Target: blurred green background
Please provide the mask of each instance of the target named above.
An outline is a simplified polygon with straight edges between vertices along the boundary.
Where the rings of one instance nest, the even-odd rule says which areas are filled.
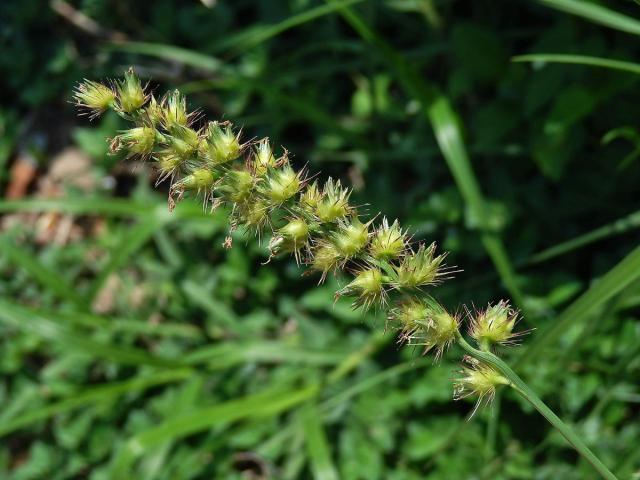
[[[353,185],[355,202],[409,225],[415,238],[438,242],[461,271],[436,291],[448,307],[482,305],[510,297],[524,314],[521,329],[533,329],[519,347],[503,354],[562,418],[569,422],[621,480],[640,476],[640,264],[639,237],[640,133],[638,129],[640,4],[623,0],[594,3],[576,0],[510,1],[394,0],[366,1],[267,0],[247,1],[5,0],[0,3],[0,465],[1,479],[320,479],[589,479],[596,475],[532,409],[509,392],[467,422],[473,403],[451,401],[451,382],[458,353],[435,364],[418,351],[397,347],[380,314],[363,315],[332,299],[337,279],[319,287],[289,259],[263,266],[267,247],[237,234],[231,251],[221,248],[228,229],[224,211],[208,215],[197,202],[184,201],[172,215],[166,210],[166,186],[154,187],[148,165],[109,156],[105,139],[123,126],[115,115],[92,122],[77,116],[69,99],[78,80],[114,78],[132,65],[158,94],[178,86],[210,118],[230,119],[244,128],[246,138],[267,136],[293,153],[293,163]],[[566,54],[559,57],[512,57],[527,54]]]

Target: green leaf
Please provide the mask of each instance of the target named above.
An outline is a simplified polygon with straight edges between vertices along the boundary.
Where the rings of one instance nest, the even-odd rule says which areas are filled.
[[[120,241],[110,251],[108,263],[100,272],[92,284],[87,296],[88,304],[93,301],[111,274],[116,270],[124,265],[130,257],[144,245],[163,224],[156,219],[152,218],[148,220],[142,220],[121,237]]]
[[[614,11],[592,2],[584,0],[538,0],[542,3],[552,8],[587,19],[592,22],[625,32],[637,35],[640,35],[640,21]]]
[[[0,424],[0,437],[6,435],[31,424],[51,417],[55,415],[86,406],[92,406],[99,402],[110,401],[129,393],[142,391],[154,386],[181,381],[194,375],[194,371],[187,369],[164,371],[147,375],[141,375],[129,380],[121,382],[116,382],[88,388],[77,392],[65,399],[29,411],[25,413]]]
[[[117,346],[112,344],[96,341],[89,337],[75,332],[56,321],[39,313],[0,299],[0,321],[14,328],[27,331],[52,343],[59,347],[66,347],[89,356],[124,364],[141,365],[151,365],[161,367],[180,367],[182,362],[155,357],[139,349]]]
[[[305,443],[308,457],[310,462],[314,480],[337,480],[339,477],[331,459],[331,455],[326,436],[322,426],[320,414],[316,405],[312,403],[308,403],[302,408],[301,413],[302,426],[305,436]]]
[[[561,336],[572,324],[583,321],[607,301],[633,282],[640,278],[640,247],[637,247],[608,272],[594,283],[592,287],[575,301],[548,327],[535,336],[517,359],[516,365],[525,363],[536,355],[544,348]]]
[[[218,73],[227,68],[222,61],[212,56],[187,49],[170,45],[157,43],[135,42],[119,42],[106,45],[107,50],[123,52],[151,56],[181,63],[202,70],[212,73]]]
[[[24,270],[32,277],[44,287],[55,293],[59,298],[68,300],[81,308],[86,304],[75,288],[71,286],[67,279],[57,272],[45,266],[35,258],[32,253],[26,251],[5,235],[0,238],[0,247],[9,260]]]
[[[243,419],[251,419],[268,417],[284,412],[316,395],[318,391],[318,386],[313,385],[298,390],[278,391],[267,391],[239,399],[203,408],[195,409],[188,413],[175,416],[148,430],[142,432],[130,438],[116,457],[112,478],[132,478],[130,467],[137,457],[142,455],[151,448],[169,441],[174,441],[192,434],[211,429],[215,426],[226,424]]]
[[[217,47],[217,50],[227,50],[231,51],[235,54],[241,53],[258,45],[290,29],[329,14],[333,13],[340,8],[358,3],[364,0],[345,0],[333,5],[322,5],[288,17],[284,20],[278,23],[270,25],[255,25],[244,31],[238,33],[221,42]]]
[[[531,256],[523,263],[518,266],[532,265],[544,262],[573,251],[595,242],[615,235],[619,235],[635,229],[640,228],[640,211],[637,211],[625,217],[564,242],[558,244],[543,250]]]
[[[640,74],[640,64],[631,62],[606,58],[580,55],[566,54],[534,53],[536,54],[530,54],[515,56],[510,59],[514,62],[530,62],[535,64],[535,68],[541,67],[547,63],[574,64],[594,67],[611,69],[629,72],[636,74]]]

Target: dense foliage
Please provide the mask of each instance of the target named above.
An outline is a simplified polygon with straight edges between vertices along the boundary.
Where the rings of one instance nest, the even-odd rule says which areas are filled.
[[[233,119],[247,138],[269,136],[273,145],[287,145],[292,165],[333,176],[354,188],[349,201],[372,214],[379,211],[409,227],[415,241],[436,242],[449,252],[447,263],[465,267],[437,290],[446,307],[512,298],[523,314],[522,329],[535,329],[522,347],[504,352],[519,372],[580,434],[621,479],[640,469],[638,407],[640,359],[638,224],[639,138],[635,109],[637,72],[563,63],[511,62],[512,55],[562,53],[634,62],[638,5],[612,0],[604,6],[628,16],[611,18],[602,10],[576,9],[573,2],[434,2],[427,0],[351,1],[347,11],[328,1],[188,2],[60,1],[15,0],[1,3],[0,179],[3,196],[0,243],[0,313],[1,349],[0,477],[14,479],[125,478],[128,471],[143,479],[268,478],[420,479],[425,478],[592,478],[592,470],[527,405],[509,392],[465,423],[474,403],[451,403],[451,372],[459,369],[457,356],[445,356],[436,368],[416,350],[397,348],[392,335],[380,333],[386,319],[373,309],[366,316],[332,294],[346,283],[330,276],[320,288],[315,277],[301,277],[296,261],[268,263],[269,248],[237,230],[232,249],[224,249],[228,212],[205,213],[200,204],[186,200],[167,213],[168,181],[155,188],[146,164],[111,155],[104,139],[126,125],[113,113],[93,122],[78,121],[70,103],[73,86],[83,78],[120,77],[131,64],[140,75],[163,83],[151,90],[179,87],[209,118]],[[36,166],[22,194],[15,181],[25,165]],[[552,8],[565,5],[582,16]]]

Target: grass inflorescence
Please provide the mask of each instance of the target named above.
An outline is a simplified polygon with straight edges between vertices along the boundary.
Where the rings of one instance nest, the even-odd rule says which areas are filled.
[[[447,253],[440,253],[436,244],[415,243],[397,220],[391,222],[381,214],[367,219],[350,200],[351,190],[330,177],[323,182],[310,178],[305,168],[296,170],[290,161],[287,150],[278,155],[267,138],[243,142],[241,131],[228,122],[202,121],[200,113],[188,111],[185,97],[177,89],[158,99],[149,93],[131,69],[122,79],[108,84],[86,81],[76,89],[76,101],[94,117],[111,108],[133,125],[110,140],[112,152],[149,159],[158,171],[158,181],[169,181],[169,209],[188,195],[198,196],[208,210],[228,206],[230,231],[241,229],[267,242],[271,258],[289,253],[322,283],[328,275],[340,272],[348,279],[345,285],[334,293],[336,297],[350,297],[354,308],[382,310],[387,313],[387,325],[399,331],[399,342],[421,347],[424,353],[433,351],[438,359],[457,339],[461,317],[442,306],[433,295],[433,289],[452,271],[443,264]],[[507,344],[514,322],[514,314],[505,301],[471,317],[471,335],[481,348]],[[477,333],[489,317],[489,333]],[[465,384],[480,376],[468,373]],[[484,384],[495,375],[482,375]],[[486,384],[474,389],[484,393]],[[231,248],[231,236],[224,244]]]

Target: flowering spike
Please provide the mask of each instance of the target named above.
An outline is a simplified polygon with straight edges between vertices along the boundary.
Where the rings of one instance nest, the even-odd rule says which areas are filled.
[[[347,295],[352,296],[358,296],[354,302],[354,307],[362,307],[367,310],[376,303],[385,304],[386,300],[386,293],[384,285],[384,280],[382,272],[376,268],[369,268],[363,270],[356,274],[355,278],[346,286],[337,292],[337,296]]]
[[[159,118],[163,126],[166,130],[171,131],[178,127],[188,127],[191,119],[191,115],[187,113],[186,100],[177,89],[172,92],[167,94],[163,97],[159,106],[159,115],[157,104],[152,103],[154,110],[149,109],[149,114],[154,116],[154,118]]]
[[[277,167],[278,161],[274,155],[269,142],[268,138],[263,138],[257,145],[253,154],[252,161],[252,170],[256,176],[262,176],[266,174],[268,170]]]
[[[363,224],[356,216],[348,221],[339,221],[339,227],[332,237],[333,242],[343,258],[348,259],[362,251],[368,241],[369,235],[368,229],[369,223]]]
[[[384,217],[381,225],[373,234],[369,248],[369,251],[373,258],[380,260],[391,260],[399,257],[404,251],[406,247],[406,235],[401,229],[397,220],[390,226],[386,217]]]
[[[315,213],[322,223],[332,223],[348,215],[352,209],[348,203],[350,192],[348,189],[343,189],[339,180],[334,182],[330,177],[323,188],[322,197],[315,206]]]
[[[436,244],[432,243],[428,248],[424,244],[420,244],[417,251],[409,254],[404,257],[396,270],[397,277],[395,281],[396,288],[401,289],[414,289],[438,283],[441,276],[440,268],[446,255],[435,255]]]
[[[125,74],[123,79],[116,83],[117,97],[118,101],[117,105],[119,110],[125,113],[133,113],[142,107],[147,100],[147,97],[139,79],[132,69],[129,69]]]
[[[116,98],[114,91],[109,87],[103,84],[84,79],[76,88],[73,95],[76,105],[86,110],[92,120],[114,106]]]
[[[502,300],[494,305],[488,305],[486,309],[477,313],[475,317],[471,319],[471,325],[469,331],[470,336],[475,339],[477,343],[482,349],[487,350],[491,349],[495,345],[507,346],[515,344],[517,337],[527,332],[514,333],[513,329],[518,319],[518,312],[512,309],[508,302]]]
[[[456,341],[460,321],[458,317],[449,313],[446,309],[430,297],[423,300],[412,297],[391,310],[389,319],[400,331],[399,341],[411,345],[419,345],[424,347],[425,354],[432,350],[435,351],[435,358],[439,359],[449,346]]]
[[[240,156],[242,146],[239,141],[240,133],[234,134],[231,124],[227,122],[222,123],[213,121],[215,122],[209,122],[207,129],[206,144],[206,151],[208,160],[214,165],[221,165],[236,159]]]
[[[472,396],[478,396],[477,401],[470,415],[471,418],[482,404],[489,404],[494,398],[497,387],[501,385],[509,385],[510,383],[507,379],[491,367],[482,363],[471,357],[466,356],[463,360],[466,365],[459,371],[459,375],[454,381],[454,400],[460,400]]]
[[[155,128],[145,126],[141,126],[123,131],[111,141],[110,148],[113,153],[123,150],[130,156],[139,155],[145,157],[152,153],[155,145],[156,135]]]

